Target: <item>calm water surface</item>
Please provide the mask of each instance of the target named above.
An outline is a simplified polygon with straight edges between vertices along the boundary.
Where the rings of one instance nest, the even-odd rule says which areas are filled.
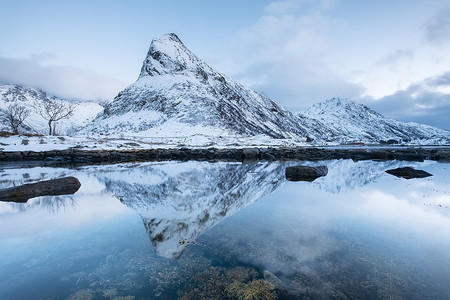
[[[416,163],[392,161],[386,162],[337,160],[320,162],[250,163],[166,162],[68,168],[0,168],[0,188],[70,175],[78,178],[82,185],[76,194],[69,196],[50,196],[31,199],[26,204],[0,203],[0,299],[304,299],[450,299],[450,165],[431,162]],[[287,182],[283,176],[287,165],[328,165],[329,174],[312,182]],[[407,180],[395,177],[383,171],[403,166],[410,166],[430,172],[433,177]]]

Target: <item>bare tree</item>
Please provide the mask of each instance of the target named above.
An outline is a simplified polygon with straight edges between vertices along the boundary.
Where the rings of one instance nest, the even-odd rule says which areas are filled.
[[[11,128],[14,135],[19,133],[19,127],[24,123],[25,119],[29,116],[30,110],[25,107],[18,104],[18,103],[15,103],[8,105],[6,109],[3,113],[3,118],[8,124]]]
[[[68,117],[72,116],[75,108],[74,104],[62,101],[54,100],[50,99],[46,99],[43,103],[42,107],[38,108],[38,113],[46,120],[48,121],[49,131],[49,135],[54,135],[57,133],[55,132],[56,122],[57,122],[63,119],[70,118]]]

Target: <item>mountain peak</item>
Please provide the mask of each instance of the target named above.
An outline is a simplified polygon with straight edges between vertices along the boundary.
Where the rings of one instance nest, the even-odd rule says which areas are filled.
[[[160,75],[182,73],[186,70],[198,68],[201,63],[200,59],[195,56],[182,42],[177,35],[173,33],[170,33],[153,39],[146,57],[143,63],[139,78],[147,76],[156,76]]]
[[[328,99],[325,102],[324,100],[324,104],[328,105],[332,105],[338,107],[352,106],[356,105],[360,105],[360,104],[353,100],[346,98],[335,97]]]

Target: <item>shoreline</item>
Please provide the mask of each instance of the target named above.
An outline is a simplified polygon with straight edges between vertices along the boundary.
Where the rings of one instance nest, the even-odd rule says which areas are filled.
[[[86,164],[161,161],[186,161],[190,160],[199,161],[227,161],[234,162],[257,161],[314,161],[338,159],[367,160],[389,160],[420,161],[429,160],[441,162],[450,162],[450,147],[441,146],[405,147],[357,147],[353,148],[327,147],[298,147],[268,147],[262,148],[258,147],[236,148],[166,148],[144,149],[114,150],[83,150],[74,148],[36,152],[32,151],[0,151],[0,163],[29,162],[47,164],[51,163],[62,164]]]

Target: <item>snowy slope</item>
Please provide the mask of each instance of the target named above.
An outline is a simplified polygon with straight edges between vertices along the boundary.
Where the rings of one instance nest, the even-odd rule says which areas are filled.
[[[450,144],[450,132],[426,125],[410,122],[406,123],[387,118],[374,111],[368,107],[348,99],[333,98],[326,101],[311,106],[302,116],[315,120],[321,123],[327,133],[322,136],[321,140],[325,142],[333,142],[341,144],[356,142],[371,143],[393,143],[406,144],[433,145]]]
[[[24,87],[20,85],[4,84],[0,84],[0,110],[4,110],[11,104],[18,103],[22,106],[24,106],[30,110],[30,114],[25,121],[25,125],[20,128],[20,132],[33,133],[48,134],[48,128],[47,121],[38,114],[38,109],[42,104],[45,99],[49,99],[61,101],[69,101],[48,95],[44,92],[33,88]],[[75,104],[73,116],[68,119],[59,121],[56,127],[56,132],[62,135],[72,134],[83,127],[94,118],[97,114],[103,110],[103,106],[95,102],[70,101]],[[10,131],[10,129],[1,117],[0,120],[0,130]]]
[[[118,94],[114,101],[95,120],[84,133],[101,133],[128,136],[180,137],[199,134],[214,138],[218,136],[268,136],[274,138],[286,138],[304,141],[309,132],[299,124],[297,117],[268,98],[253,91],[235,82],[213,69],[187,49],[175,34],[168,34],[153,40],[137,81]]]

